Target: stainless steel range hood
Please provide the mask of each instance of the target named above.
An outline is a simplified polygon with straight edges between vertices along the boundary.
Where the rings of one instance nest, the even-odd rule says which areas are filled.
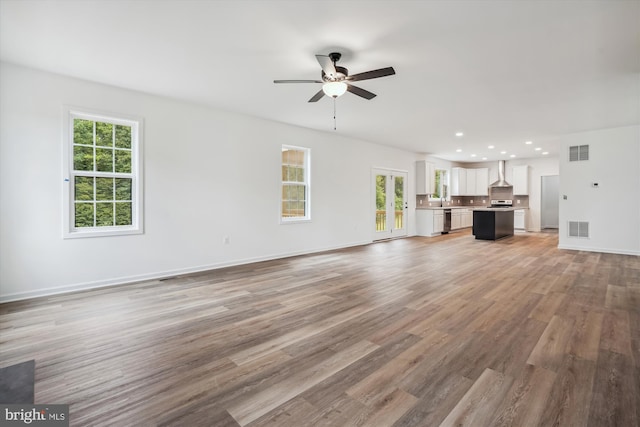
[[[504,160],[500,160],[498,164],[498,180],[488,186],[491,188],[505,188],[512,187],[512,185],[508,183],[505,179],[505,162]]]

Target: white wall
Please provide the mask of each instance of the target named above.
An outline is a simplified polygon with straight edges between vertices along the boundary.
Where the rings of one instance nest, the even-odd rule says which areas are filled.
[[[181,102],[28,69],[4,63],[0,67],[0,301],[163,276],[370,242],[373,237],[374,217],[372,212],[371,167],[385,167],[409,171],[409,194],[415,194],[415,154],[358,140],[346,138],[332,132],[320,132],[233,114]],[[145,233],[141,235],[62,240],[62,108],[64,104],[144,117],[145,211]],[[279,225],[279,198],[280,150],[282,144],[311,147],[312,223]],[[415,234],[415,197],[409,197],[409,234]],[[229,236],[230,244],[223,244],[223,236]]]
[[[564,137],[561,142],[560,173],[560,217],[559,248],[640,255],[640,125],[575,134]],[[590,235],[588,239],[568,237],[567,228],[568,221],[588,221],[590,225]],[[574,145],[589,145],[589,161],[568,162],[568,147]],[[592,188],[592,182],[598,182],[599,188]],[[567,200],[561,199],[566,194]]]

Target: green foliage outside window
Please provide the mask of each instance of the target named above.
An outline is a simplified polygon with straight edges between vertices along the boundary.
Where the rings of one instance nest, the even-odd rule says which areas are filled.
[[[447,171],[445,170],[437,169],[435,172],[435,192],[431,196],[431,198],[438,199],[444,198],[446,199],[448,195],[448,190]]]
[[[132,174],[132,130],[130,126],[116,125],[109,123],[74,118],[73,135],[73,170],[84,174],[74,176],[74,223],[77,228],[88,227],[123,226],[132,225],[132,191],[133,179],[128,176],[117,177],[118,174]],[[92,172],[108,173],[114,176],[85,176]]]

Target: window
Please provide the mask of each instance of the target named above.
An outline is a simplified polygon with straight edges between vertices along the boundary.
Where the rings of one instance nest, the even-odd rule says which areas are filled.
[[[65,218],[64,233],[65,237],[86,237],[142,233],[142,176],[140,159],[141,155],[141,119],[114,117],[96,113],[65,108],[64,140],[65,148]]]
[[[310,204],[309,165],[310,149],[304,148],[282,145],[281,172],[282,191],[281,200],[281,222],[290,222],[310,220]]]
[[[435,172],[435,186],[434,184],[435,191],[430,197],[430,199],[435,199],[439,200],[443,198],[445,199],[449,197],[448,190],[449,185],[448,176],[448,170],[436,169]]]

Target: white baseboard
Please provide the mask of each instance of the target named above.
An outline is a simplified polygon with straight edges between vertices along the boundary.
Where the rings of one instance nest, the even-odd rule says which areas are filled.
[[[41,289],[4,295],[0,295],[0,303],[50,296],[86,290],[96,289],[105,287],[125,285],[142,281],[155,280],[182,275],[259,262],[285,258],[309,254],[317,253],[371,244],[371,241],[364,241],[360,242],[355,242],[344,245],[313,249],[311,250],[283,253],[223,262],[186,268],[169,270],[102,280],[82,283],[58,287]]]
[[[615,254],[624,255],[640,256],[640,251],[630,251],[617,249],[603,248],[579,247],[580,246],[563,245],[559,244],[558,249],[570,250],[581,251],[594,252]]]

